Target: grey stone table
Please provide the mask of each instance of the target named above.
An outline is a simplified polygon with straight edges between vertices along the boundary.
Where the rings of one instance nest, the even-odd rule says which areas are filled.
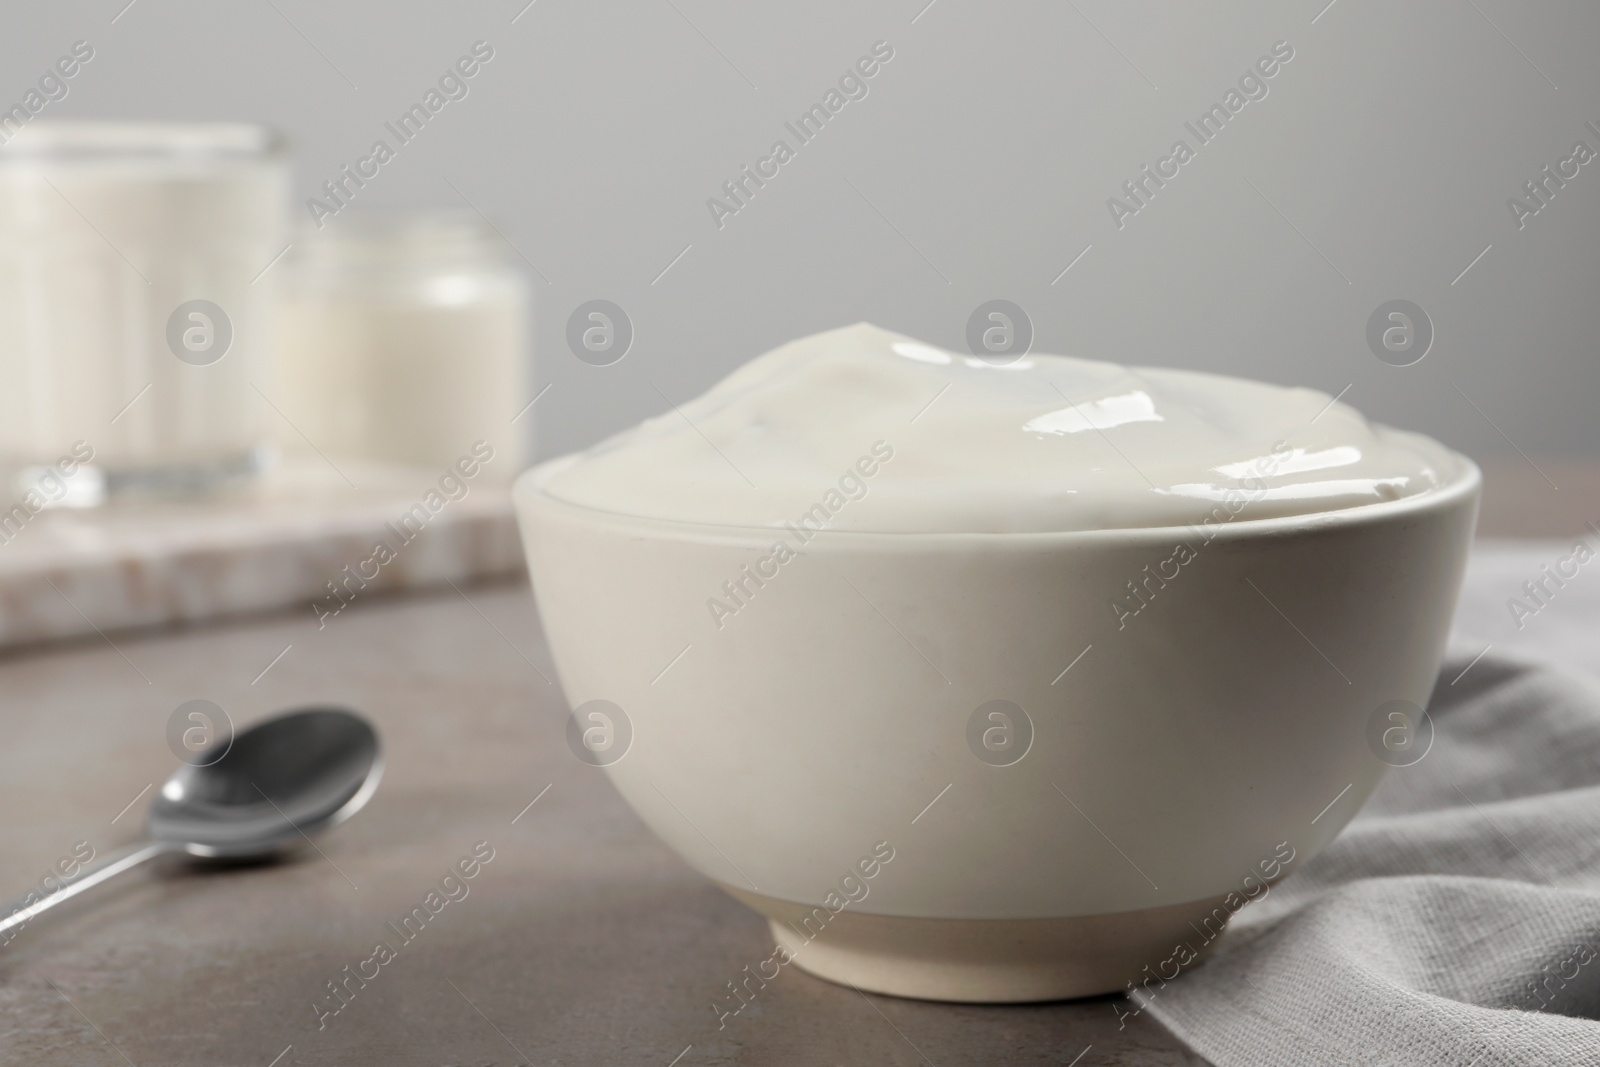
[[[153,634],[122,633],[0,657],[0,826],[0,893],[25,893],[65,861],[134,839],[153,791],[176,762],[165,737],[169,716],[185,700],[210,699],[241,724],[281,707],[308,702],[346,702],[373,715],[387,744],[387,774],[369,808],[288,863],[199,873],[182,859],[142,870],[34,921],[0,952],[0,1062],[34,1067],[138,1064],[279,1067],[297,1064],[542,1065],[866,1064],[1187,1065],[1190,1058],[1152,1019],[1139,1018],[1120,1031],[1111,998],[1037,1006],[954,1006],[863,995],[788,968],[722,1030],[710,1006],[742,968],[771,951],[765,923],[704,881],[651,836],[596,770],[577,761],[564,744],[565,712],[525,585],[507,584],[359,604],[319,629],[309,612]],[[475,850],[494,857],[432,900],[447,872]],[[430,920],[404,942],[393,927],[419,905]],[[348,1004],[329,991],[333,981],[346,980]],[[370,963],[380,940],[398,950]]]

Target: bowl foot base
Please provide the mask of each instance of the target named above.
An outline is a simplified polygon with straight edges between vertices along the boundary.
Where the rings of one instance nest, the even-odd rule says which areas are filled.
[[[1129,985],[1188,968],[1204,957],[1216,940],[1228,911],[1222,897],[1127,912],[1054,919],[1004,920],[959,920],[896,917],[810,907],[723,885],[724,890],[766,917],[779,944],[793,954],[792,964],[821,978],[870,991],[918,999],[981,1003],[1031,1002],[1075,998],[1122,991]]]

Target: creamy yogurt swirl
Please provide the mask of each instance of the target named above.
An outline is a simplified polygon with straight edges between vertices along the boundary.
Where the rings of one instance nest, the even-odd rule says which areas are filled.
[[[534,479],[556,499],[600,510],[685,523],[774,528],[812,516],[804,525],[844,531],[1008,533],[1169,527],[1318,513],[1389,501],[1427,492],[1455,478],[1461,461],[1432,439],[1379,426],[1321,392],[1191,371],[1133,367],[1062,356],[1031,354],[1005,365],[938,348],[868,324],[857,324],[795,340],[752,360],[699,397],[579,454],[545,464]]]

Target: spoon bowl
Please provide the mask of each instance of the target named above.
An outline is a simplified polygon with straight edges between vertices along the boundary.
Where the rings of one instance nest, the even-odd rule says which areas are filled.
[[[340,823],[365,805],[381,778],[382,762],[377,733],[364,718],[341,708],[311,707],[283,714],[239,732],[221,758],[206,764],[185,764],[169,778],[150,808],[148,836],[196,856],[237,859],[266,857],[304,842],[310,834]]]

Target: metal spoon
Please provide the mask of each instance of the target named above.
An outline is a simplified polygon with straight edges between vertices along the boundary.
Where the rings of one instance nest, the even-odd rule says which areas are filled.
[[[308,834],[336,825],[360,810],[375,791],[383,768],[377,733],[366,720],[354,712],[336,708],[304,708],[260,722],[237,734],[220,759],[204,764],[185,764],[167,780],[151,807],[147,822],[148,840],[117,851],[59,889],[34,901],[24,898],[0,922],[0,939],[42,912],[154,857],[175,851],[208,858],[243,860],[268,858],[308,839]]]

